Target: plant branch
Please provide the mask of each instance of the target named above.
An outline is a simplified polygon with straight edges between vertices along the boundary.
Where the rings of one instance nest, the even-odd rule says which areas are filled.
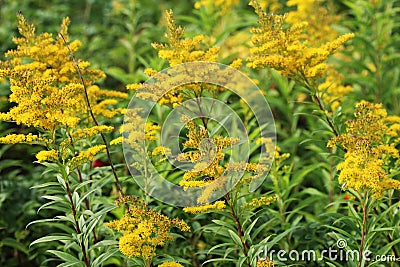
[[[326,110],[323,106],[321,100],[318,96],[316,92],[316,86],[311,85],[307,77],[302,73],[302,77],[303,81],[298,81],[301,83],[311,92],[311,96],[314,103],[316,103],[318,107],[324,114],[325,119],[335,136],[339,136],[339,134],[335,128],[331,120],[327,114],[326,115]]]
[[[73,137],[69,134],[68,125],[66,131],[73,149],[73,153],[75,153],[75,147]],[[83,183],[83,179],[81,170],[80,170],[79,167],[76,168],[80,184],[81,183]],[[85,206],[87,210],[91,210],[90,207],[89,201],[86,197],[84,200]],[[94,227],[92,231],[93,235],[93,242],[96,243],[97,243],[97,237]]]
[[[362,206],[363,215],[363,219],[361,233],[361,238],[359,250],[359,259],[360,261],[358,266],[360,267],[362,266],[364,249],[365,242],[365,238],[368,231],[367,227],[368,211],[368,193],[365,189],[364,194],[364,200]],[[368,262],[367,261],[366,266],[368,266]]]
[[[249,244],[245,241],[244,233],[241,225],[240,220],[235,211],[234,207],[228,202],[230,202],[230,198],[228,193],[225,197],[227,201],[230,211],[235,222],[236,222],[237,230],[239,236],[241,241],[243,252],[244,254],[247,259],[248,260],[248,249],[250,248]],[[248,267],[251,267],[250,262],[250,261],[246,261],[248,262]]]
[[[71,209],[73,214],[73,218],[75,223],[76,231],[78,234],[78,236],[82,233],[78,222],[76,210],[74,205],[71,191],[69,185],[68,180],[65,180],[67,194],[71,205]],[[86,247],[85,246],[83,241],[82,243],[79,239],[79,243],[82,251],[85,264],[88,267],[90,267],[90,263],[88,258],[87,257]]]
[[[330,118],[329,117],[326,113],[326,111],[321,102],[320,98],[315,94],[316,95],[312,95],[312,98],[322,112],[324,112],[325,118],[328,124],[335,136],[339,136],[339,134],[335,128]]]
[[[63,41],[70,53],[71,57],[73,60],[77,69],[78,74],[82,85],[84,90],[84,94],[87,107],[90,115],[93,121],[96,126],[100,126],[96,119],[92,110],[85,82],[83,78],[82,72],[79,66],[78,62],[63,35],[60,32],[59,36],[60,35]],[[125,196],[123,192],[122,187],[119,181],[119,179],[116,172],[115,167],[112,161],[110,151],[105,137],[103,133],[100,132],[101,137],[106,149],[106,152],[108,160],[112,170],[113,175],[115,179],[116,185],[121,197]]]

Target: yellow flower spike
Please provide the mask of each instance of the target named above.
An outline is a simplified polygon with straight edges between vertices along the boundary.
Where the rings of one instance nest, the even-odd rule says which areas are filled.
[[[121,137],[119,137],[110,141],[110,145],[115,145],[122,144],[123,138]]]
[[[266,14],[256,0],[249,3],[255,8],[255,11],[259,17],[259,21],[260,27],[251,29],[253,34],[252,41],[256,46],[250,50],[252,55],[248,59],[247,66],[253,68],[272,68],[277,70],[286,76],[304,79],[305,78],[317,78],[322,77],[326,69],[326,61],[330,55],[336,52],[336,50],[349,40],[354,37],[354,34],[345,34],[332,41],[319,46],[314,47],[302,37],[302,33],[308,28],[308,23],[304,22],[296,23],[287,29],[283,26],[287,16],[271,14]]]
[[[78,75],[75,64],[70,58],[70,52],[61,37],[53,38],[51,34],[47,33],[36,35],[34,26],[28,23],[22,14],[18,14],[18,28],[22,37],[13,38],[13,42],[17,45],[17,49],[10,50],[4,54],[10,60],[0,63],[0,76],[9,80],[11,92],[9,101],[17,104],[9,112],[0,114],[0,120],[10,121],[47,130],[53,130],[63,126],[75,128],[87,112],[83,87],[77,80]],[[97,80],[105,77],[104,71],[89,69],[90,63],[85,61],[79,61],[78,64],[81,70],[85,83],[88,88],[89,101],[95,107],[95,114],[103,114],[109,117],[124,113],[123,109],[113,109],[109,106],[117,103],[107,102],[96,107],[97,103],[108,98],[126,98],[127,94],[115,91],[102,90],[92,84]],[[69,41],[68,31],[69,19],[64,18],[60,28],[60,33],[68,43],[72,53],[76,52],[82,44],[79,40]]]
[[[144,72],[147,76],[151,77],[155,75],[157,72],[156,70],[149,68],[148,68],[144,70]]]
[[[186,190],[191,187],[202,187],[207,185],[211,183],[212,182],[211,180],[207,181],[202,180],[200,181],[187,181],[183,180],[179,182],[180,187],[181,186],[185,188],[183,189]],[[187,177],[186,178],[187,180]]]
[[[153,209],[149,209],[145,203],[132,196],[125,196],[127,197],[122,197],[115,203],[118,205],[128,203],[128,209],[125,214],[121,219],[107,223],[107,226],[120,232],[124,232],[119,241],[119,247],[121,252],[128,257],[140,257],[145,260],[149,260],[155,256],[155,251],[158,246],[164,246],[166,242],[173,239],[169,232],[171,227],[176,227],[183,231],[190,231],[189,226],[183,221],[176,218],[172,219],[160,214]]]
[[[352,188],[356,190],[366,189],[370,190],[374,198],[381,198],[386,190],[393,189],[400,189],[400,181],[390,178],[388,174],[392,171],[389,165],[392,159],[399,159],[399,152],[393,143],[389,143],[394,137],[394,143],[398,134],[391,131],[390,124],[386,119],[387,115],[386,110],[382,108],[382,104],[375,104],[363,101],[356,104],[355,119],[346,122],[347,128],[345,133],[339,136],[332,138],[328,143],[328,147],[341,146],[346,151],[344,161],[338,164],[337,169],[341,172],[338,179],[339,183],[343,184],[342,189]]]
[[[53,141],[52,140],[40,137],[36,135],[30,133],[26,135],[24,134],[10,134],[4,137],[0,137],[0,143],[7,144],[15,144],[19,143],[34,144],[46,145],[51,143]]]
[[[143,85],[141,84],[130,84],[125,87],[129,90],[136,91]]]
[[[274,261],[270,259],[267,257],[264,259],[259,259],[256,264],[256,267],[274,267]]]
[[[71,169],[73,169],[82,164],[88,161],[92,161],[96,155],[106,150],[106,146],[104,145],[97,145],[84,150],[80,151],[78,155],[72,158],[68,164],[70,165]]]
[[[157,266],[160,267],[185,267],[179,263],[175,262],[165,262]]]
[[[73,138],[80,139],[91,137],[95,136],[102,132],[110,132],[114,130],[114,127],[112,126],[100,125],[99,126],[95,126],[87,128],[80,129],[76,129],[78,130],[72,132],[71,135]]]
[[[231,67],[235,69],[237,69],[241,68],[241,67],[243,63],[241,59],[237,59],[231,63],[230,66]]]
[[[220,15],[221,16],[229,12],[234,6],[238,5],[239,1],[237,0],[200,0],[195,2],[194,7],[197,9],[204,7],[211,13],[216,13]]]
[[[170,148],[165,147],[161,146],[157,146],[157,147],[153,149],[152,154],[153,156],[162,155],[170,156],[171,155],[171,151]]]
[[[187,207],[183,208],[183,211],[189,213],[203,213],[215,211],[223,210],[226,206],[224,201],[217,201],[213,204],[206,204],[201,206]]]
[[[327,4],[314,0],[290,0],[285,4],[289,7],[295,7],[296,5],[297,9],[290,11],[288,14],[286,21],[287,22],[292,25],[300,22],[307,21],[309,26],[308,26],[306,31],[301,35],[302,39],[307,39],[310,44],[315,45],[319,45],[334,39],[339,33],[331,26],[337,24],[340,18],[334,11],[332,6],[328,3]]]
[[[190,76],[183,73],[179,75],[169,75],[163,72],[157,73],[154,70],[146,69],[145,72],[148,76],[156,78],[152,84],[145,83],[143,84],[131,84],[126,86],[128,90],[136,91],[135,96],[145,100],[156,101],[161,105],[166,105],[173,108],[178,106],[189,96],[195,95],[199,96],[203,92],[207,91],[213,93],[225,90],[225,88],[211,84],[192,84],[189,80]],[[208,62],[216,62],[218,58],[219,48],[215,46],[208,47],[207,42],[209,39],[202,35],[195,36],[192,38],[185,38],[184,35],[185,30],[181,27],[176,25],[172,10],[165,11],[165,18],[168,30],[165,36],[167,39],[167,43],[153,43],[152,45],[158,52],[159,57],[169,62],[169,66],[175,66],[182,63],[195,62],[201,61]],[[240,60],[237,60],[232,63],[234,68],[239,68],[241,64]],[[229,77],[230,74],[222,73],[217,77]],[[163,91],[166,88],[174,88],[168,92]],[[176,87],[171,87],[171,84],[176,84]],[[225,84],[222,80],[220,84]],[[210,72],[213,70],[206,70]]]
[[[52,162],[57,162],[58,160],[59,152],[56,150],[53,149],[48,151],[43,150],[36,154],[36,158],[37,158],[39,162],[49,161]]]
[[[250,209],[254,209],[263,206],[267,206],[269,205],[276,200],[277,200],[277,196],[265,197],[267,196],[260,196],[262,197],[252,199],[250,202],[246,202],[243,207],[244,210]]]

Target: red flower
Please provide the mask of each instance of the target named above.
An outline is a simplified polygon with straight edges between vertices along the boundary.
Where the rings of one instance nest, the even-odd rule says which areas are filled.
[[[98,167],[102,167],[106,165],[105,162],[101,161],[100,159],[96,159],[93,163],[93,167],[95,168]]]

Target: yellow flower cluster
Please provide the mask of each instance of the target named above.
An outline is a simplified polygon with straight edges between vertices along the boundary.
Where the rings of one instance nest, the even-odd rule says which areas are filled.
[[[116,107],[120,99],[126,99],[128,96],[128,94],[123,92],[112,90],[103,90],[96,85],[88,86],[87,92],[88,91],[89,102],[91,103],[92,110],[95,115],[100,115],[107,118],[112,118],[116,116],[125,114],[126,108]]]
[[[290,174],[290,170],[291,166],[289,165],[285,165],[285,160],[289,158],[290,157],[290,153],[281,153],[281,150],[279,146],[276,146],[275,154],[274,157],[274,161],[270,170],[270,176],[273,182],[274,186],[278,187],[280,182],[284,181],[286,177]]]
[[[46,138],[40,137],[38,135],[34,135],[30,133],[26,135],[24,134],[10,134],[0,138],[0,143],[7,144],[15,144],[20,143],[33,144],[37,144],[45,146],[46,145],[51,143],[52,141]]]
[[[223,137],[219,136],[213,137],[209,137],[209,134],[206,128],[200,126],[194,121],[185,116],[183,118],[186,122],[185,126],[188,130],[188,140],[183,143],[183,147],[191,150],[189,152],[178,154],[177,161],[189,161],[195,164],[192,170],[185,173],[181,185],[187,187],[202,186],[205,184],[213,182],[220,177],[224,170],[224,168],[220,165],[220,161],[225,157],[224,150],[225,149],[239,142],[239,138]]]
[[[256,47],[251,49],[252,56],[249,57],[247,65],[252,68],[272,68],[277,70],[286,76],[304,79],[321,77],[327,67],[325,62],[334,52],[346,42],[354,37],[354,34],[345,34],[328,43],[313,47],[306,40],[302,40],[302,35],[309,23],[305,22],[296,23],[285,29],[284,26],[286,15],[281,15],[267,14],[255,0],[249,2],[255,9],[255,11],[259,17],[259,21],[260,27],[252,29],[253,36],[252,41]]]
[[[258,1],[262,9],[264,9],[268,10],[273,13],[279,13],[277,12],[283,8],[283,6],[279,0],[260,0]]]
[[[149,122],[145,122],[141,115],[142,109],[138,108],[133,109],[128,109],[125,117],[125,121],[123,125],[120,130],[123,135],[123,142],[130,145],[133,149],[139,152],[140,151],[144,153],[144,149],[145,141],[153,141],[158,140],[158,133],[161,128],[159,125],[153,124]]]
[[[269,259],[268,257],[264,259],[259,259],[256,264],[256,267],[274,267],[274,261]]]
[[[176,218],[172,219],[160,214],[154,210],[147,207],[145,203],[132,196],[124,197],[117,201],[117,205],[128,203],[129,208],[121,219],[107,223],[107,226],[118,231],[124,233],[120,239],[119,244],[120,251],[125,255],[129,257],[139,257],[148,260],[152,258],[156,255],[155,252],[157,246],[164,246],[166,242],[173,239],[169,232],[171,227],[176,227],[183,231],[190,231],[189,226],[183,221]]]
[[[171,10],[165,12],[168,30],[166,34],[167,44],[153,43],[152,45],[158,52],[159,57],[168,61],[170,66],[175,66],[172,71],[171,76],[167,73],[159,74],[155,77],[157,71],[150,69],[145,69],[145,74],[153,78],[153,82],[149,84],[131,84],[127,85],[127,89],[136,91],[135,96],[145,100],[156,101],[161,105],[167,105],[173,108],[182,103],[185,97],[187,98],[200,97],[203,92],[209,92],[214,96],[225,89],[223,87],[211,84],[199,83],[194,83],[189,73],[191,73],[190,66],[177,66],[178,64],[192,62],[216,62],[218,56],[219,48],[215,46],[209,48],[204,42],[205,36],[199,35],[192,38],[184,38],[184,29],[175,24],[175,19]],[[229,69],[224,70],[214,69],[210,69],[209,65],[204,67],[204,77],[207,75],[212,75],[221,79],[220,84],[228,83],[230,76]],[[242,60],[234,60],[230,66],[236,69],[240,68],[242,64]],[[166,92],[165,88],[172,88]],[[218,76],[215,71],[219,71]]]
[[[175,262],[165,262],[157,266],[160,267],[185,267],[179,263]]]
[[[167,147],[159,146],[157,146],[157,147],[153,149],[152,154],[154,156],[161,155],[165,155],[170,156],[171,154],[171,149]]]
[[[312,45],[320,45],[333,39],[337,37],[338,33],[332,26],[336,24],[339,20],[339,18],[332,10],[328,10],[328,8],[333,9],[329,1],[309,0],[290,0],[286,2],[287,7],[292,7],[297,6],[296,10],[289,11],[287,17],[286,22],[292,25],[305,21],[309,24],[305,32],[302,33],[301,39],[306,40]]]
[[[332,139],[328,143],[328,147],[340,146],[346,151],[344,161],[338,164],[337,169],[341,172],[338,179],[341,184],[343,189],[352,188],[356,190],[365,189],[369,189],[375,198],[381,198],[385,191],[389,189],[400,189],[400,181],[390,178],[388,173],[390,173],[390,162],[397,159],[397,166],[399,163],[399,152],[396,147],[400,141],[399,137],[400,121],[400,117],[387,117],[387,111],[382,108],[382,104],[374,104],[364,101],[362,101],[356,105],[355,115],[355,119],[347,121],[347,126],[346,133]],[[394,142],[390,141],[394,138]]]
[[[119,137],[117,137],[117,138],[110,141],[110,145],[114,145],[121,144],[123,140],[123,137],[121,136]]]
[[[106,150],[106,146],[104,145],[97,145],[84,150],[79,152],[79,154],[71,159],[68,164],[70,165],[71,169],[73,169],[82,164],[88,161],[92,161],[96,155]]]
[[[213,14],[217,13],[222,15],[228,13],[234,6],[238,5],[239,1],[237,0],[200,0],[196,2],[194,6],[197,9],[201,9],[199,8],[204,7],[208,9],[209,13]]]
[[[256,144],[261,145],[259,144],[263,145],[265,150],[267,154],[267,156],[265,159],[261,159],[264,160],[266,162],[272,162],[274,158],[276,155],[276,150],[279,149],[279,148],[275,146],[275,144],[271,138],[266,138],[262,137],[264,138],[259,138],[256,140]]]
[[[62,22],[59,36],[54,39],[50,33],[35,34],[35,27],[27,22],[23,15],[18,14],[18,28],[22,37],[12,39],[18,48],[7,52],[5,56],[11,59],[0,63],[0,77],[9,79],[11,92],[9,101],[17,104],[7,113],[0,113],[0,120],[10,121],[47,130],[54,130],[62,125],[74,128],[87,113],[87,107],[85,101],[83,87],[79,80],[75,64],[70,57],[70,51],[60,36],[62,36],[69,42],[68,32],[69,19],[65,18]],[[101,71],[89,69],[89,62],[79,60],[78,64],[81,70],[85,83],[89,88],[93,88],[92,83],[106,75]],[[105,104],[96,109],[97,103],[101,101],[103,96],[110,96],[114,98],[126,98],[127,95],[98,89],[95,93],[87,92],[97,114],[104,114]],[[81,44],[78,40],[68,43],[71,51],[76,52]],[[117,104],[113,102],[107,104]]]
[[[274,158],[276,160],[282,161],[290,157],[290,153],[279,153],[281,152],[281,148],[278,146],[276,146]]]
[[[95,136],[102,132],[110,132],[114,130],[114,127],[112,126],[100,125],[99,126],[95,126],[87,128],[79,129],[76,130],[71,133],[71,137],[78,139],[81,139]]]
[[[250,202],[246,202],[243,207],[243,209],[254,209],[265,205],[266,206],[270,205],[273,201],[277,200],[277,196],[265,197],[267,196],[260,196],[262,197],[252,199]]]
[[[342,84],[343,76],[336,71],[332,66],[328,66],[325,81],[318,86],[318,89],[321,93],[321,98],[325,105],[329,106],[330,110],[335,111],[339,107],[342,100],[344,96],[355,90],[349,85],[345,86]]]
[[[169,44],[164,44],[154,43],[152,44],[155,49],[159,51],[158,53],[159,57],[168,61],[171,67],[172,66],[182,63],[198,61],[216,62],[217,58],[217,54],[220,50],[216,47],[212,47],[205,51],[202,50],[201,43],[204,39],[204,36],[200,35],[196,36],[192,38],[183,38],[185,30],[181,26],[176,26],[175,21],[172,10],[170,10],[165,12],[165,16],[167,21],[168,33],[165,35],[167,39]]]
[[[37,153],[36,157],[40,163],[41,162],[48,161],[53,162],[57,162],[58,160],[59,152],[57,150],[51,149],[53,150],[46,151],[44,150]]]
[[[189,213],[204,213],[208,212],[217,211],[223,210],[226,206],[224,201],[216,201],[215,203],[211,204],[207,204],[199,206],[187,207],[183,208],[183,211]]]

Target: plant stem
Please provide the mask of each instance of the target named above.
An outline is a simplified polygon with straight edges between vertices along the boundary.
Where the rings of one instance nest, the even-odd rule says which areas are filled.
[[[248,243],[245,240],[244,233],[241,225],[240,220],[236,213],[234,208],[232,204],[231,206],[229,199],[230,200],[229,194],[228,193],[225,197],[227,201],[229,207],[233,218],[236,223],[238,235],[239,235],[241,241],[243,252],[245,256],[247,259],[248,267],[251,267],[250,262],[248,258],[248,249],[250,248]]]
[[[71,204],[71,208],[75,224],[76,230],[79,236],[82,233],[78,222],[76,210],[73,201],[72,194],[70,189],[69,184],[67,179],[65,179],[66,189],[70,204]],[[85,246],[83,241],[82,239],[82,243],[79,239],[79,243],[82,251],[85,264],[88,267],[90,267],[90,263],[87,257],[86,247]]]
[[[66,131],[70,141],[70,143],[73,149],[73,153],[75,153],[75,147],[73,138],[69,133],[68,127],[67,125]],[[76,169],[78,174],[79,182],[82,183],[83,183],[83,179],[82,174],[78,166]],[[89,201],[86,197],[84,200],[85,206],[87,210],[90,210],[90,206]],[[92,231],[93,235],[93,242],[96,243],[97,243],[97,237],[94,227]]]
[[[335,136],[339,136],[339,134],[335,128],[332,122],[329,117],[326,113],[326,111],[323,106],[321,101],[317,94],[316,94],[311,97],[318,106],[321,111],[324,112],[325,116],[325,120],[326,120],[328,124]]]
[[[83,183],[83,180],[81,171],[80,171],[79,167],[77,167],[77,171],[80,183]],[[98,242],[96,233],[94,227],[92,231],[93,237],[93,242],[96,243]],[[91,210],[90,208],[89,201],[86,196],[86,198],[84,200],[85,205],[86,209],[87,210]]]
[[[333,182],[334,178],[333,171],[335,167],[334,164],[334,160],[332,156],[333,154],[333,149],[330,149],[330,155],[331,153],[330,160],[330,170],[329,177],[330,175],[329,188],[329,203],[332,204],[333,202],[333,193],[334,195],[333,186]]]
[[[325,119],[335,136],[339,136],[339,134],[335,128],[331,120],[327,114],[326,111],[326,109],[324,108],[320,98],[318,97],[317,90],[316,86],[313,86],[305,75],[303,73],[301,74],[304,81],[298,81],[301,83],[310,91],[313,102],[317,104],[318,107],[324,114]]]
[[[376,15],[373,15],[372,22],[372,24],[373,40],[377,40],[377,42],[374,46],[374,54],[373,54],[375,65],[375,74],[376,86],[377,90],[375,94],[375,102],[377,103],[381,102],[382,90],[382,84],[381,65],[381,61],[382,59],[380,53],[385,50],[383,50],[384,46],[380,41],[379,43],[380,37],[379,39],[378,32],[380,31],[378,28]],[[375,4],[372,5],[373,13],[371,14],[376,14],[378,11]]]
[[[93,121],[96,126],[100,126],[99,125],[96,119],[92,110],[87,91],[87,88],[83,78],[82,72],[79,66],[78,62],[63,35],[60,32],[59,36],[60,35],[70,53],[71,57],[73,60],[77,69],[78,74],[82,85],[84,90],[84,94],[87,107],[90,115]],[[100,132],[101,137],[106,149],[106,152],[108,160],[112,170],[113,175],[115,179],[116,185],[121,197],[125,196],[123,192],[122,187],[119,181],[119,179],[116,172],[115,167],[112,161],[110,151],[105,137],[103,133]]]
[[[368,217],[368,191],[364,190],[364,198],[362,206],[363,215],[363,219],[361,233],[361,238],[359,250],[359,259],[360,261],[358,266],[360,267],[362,266],[361,264],[363,261],[363,257],[365,241],[365,238],[368,231],[367,221]],[[368,262],[366,262],[366,266],[368,266]]]

